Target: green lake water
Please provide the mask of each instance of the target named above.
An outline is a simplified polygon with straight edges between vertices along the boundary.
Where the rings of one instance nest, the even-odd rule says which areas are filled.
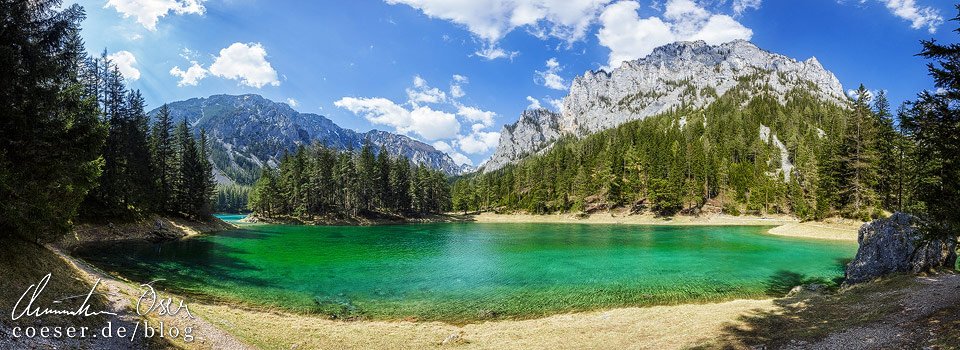
[[[221,299],[335,316],[390,319],[414,317],[423,320],[469,321],[482,317],[508,318],[541,316],[553,313],[613,307],[752,298],[781,294],[800,282],[822,281],[829,282],[843,276],[842,263],[856,254],[857,244],[782,237],[763,234],[771,227],[729,226],[641,226],[627,225],[442,223],[388,226],[344,227],[245,224],[239,229],[158,244],[138,243],[105,244],[82,247],[75,255],[103,269],[142,282],[162,278],[157,287],[202,298]]]

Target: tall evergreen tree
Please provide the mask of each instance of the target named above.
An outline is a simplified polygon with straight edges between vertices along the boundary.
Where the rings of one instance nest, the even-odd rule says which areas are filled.
[[[849,183],[847,194],[849,198],[852,212],[859,216],[862,209],[873,204],[873,187],[876,180],[876,167],[877,157],[875,145],[876,137],[875,119],[869,106],[871,96],[869,91],[861,84],[856,93],[857,97],[849,116],[846,130],[847,166],[850,172],[847,176]]]
[[[152,128],[151,141],[152,159],[156,170],[157,186],[157,207],[160,212],[170,212],[174,210],[174,188],[177,168],[175,163],[174,142],[172,134],[174,126],[169,111],[168,107],[165,103],[160,109]]]
[[[915,189],[917,202],[915,209],[923,214],[931,224],[930,233],[938,235],[960,235],[960,161],[960,99],[960,44],[941,45],[934,40],[922,41],[923,48],[919,56],[933,61],[928,64],[928,70],[936,85],[942,92],[925,91],[921,93],[901,121],[906,135],[912,139],[917,167],[913,170],[918,177]],[[960,21],[959,14],[953,21]]]
[[[99,152],[109,130],[97,115],[95,95],[81,85],[79,68],[84,60],[83,44],[79,37],[80,23],[85,17],[80,5],[61,6],[61,1],[38,0],[5,2],[0,8],[0,109],[0,234],[17,236],[32,241],[51,239],[68,231],[79,205],[99,176],[102,162]]]

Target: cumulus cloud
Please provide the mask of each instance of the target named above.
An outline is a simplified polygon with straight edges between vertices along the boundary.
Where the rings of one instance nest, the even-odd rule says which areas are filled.
[[[546,98],[546,101],[553,107],[555,111],[562,113],[563,111],[563,103],[562,99],[556,99]]]
[[[638,13],[639,3],[632,1],[621,1],[606,7],[600,16],[601,28],[597,34],[600,44],[610,49],[607,69],[613,68],[625,61],[641,58],[651,53],[654,48],[677,41],[704,40],[709,44],[714,45],[738,39],[749,40],[754,32],[728,15],[711,13],[691,0],[669,0],[665,5],[663,19],[658,17],[640,18]]]
[[[141,73],[137,68],[133,67],[137,62],[133,54],[127,51],[120,51],[107,55],[107,59],[111,61],[117,68],[126,80],[134,81],[139,79]]]
[[[440,151],[448,154],[454,161],[456,163],[460,165],[466,164],[472,166],[474,162],[467,157],[461,153],[456,151],[451,145],[443,141],[438,141],[431,144],[434,148]]]
[[[419,76],[415,76],[413,81],[415,87],[406,89],[410,104],[418,105],[424,103],[438,103],[446,101],[446,94],[437,88],[432,88],[427,85],[426,81]]]
[[[293,107],[297,107],[298,105],[298,101],[292,98],[287,98],[286,101],[289,106]]]
[[[475,130],[471,134],[458,138],[457,143],[459,145],[460,149],[469,154],[481,154],[495,149],[499,143],[500,133],[498,132],[486,132]]]
[[[374,124],[387,125],[395,128],[397,132],[405,134],[413,132],[428,140],[453,138],[459,130],[460,125],[454,114],[434,110],[428,107],[417,107],[413,110],[409,110],[385,98],[360,98],[346,97],[334,102],[335,106],[346,109],[363,117]]]
[[[197,62],[193,61],[191,66],[185,71],[179,68],[179,66],[175,66],[170,70],[170,74],[181,78],[180,79],[177,86],[188,86],[186,85],[194,86],[198,85],[199,81],[206,77],[208,73],[208,71],[200,66]]]
[[[452,92],[449,96],[439,89],[433,88],[421,76],[414,76],[411,87],[406,90],[408,100],[404,103],[399,103],[380,97],[368,98],[346,97],[334,102],[335,106],[346,109],[376,125],[386,125],[392,127],[397,132],[403,134],[416,134],[419,138],[431,141],[435,148],[449,155],[459,164],[474,164],[465,154],[478,154],[490,151],[496,147],[499,140],[499,133],[484,131],[495,123],[496,113],[471,106],[466,106],[456,99],[461,96]],[[461,75],[452,75],[451,86],[468,83],[468,79]],[[460,132],[462,122],[471,124],[469,133],[464,134]]]
[[[463,89],[462,85],[466,84],[469,82],[467,77],[460,75],[456,74],[452,76],[453,80],[450,85],[450,96],[454,98],[459,98],[465,96],[465,93]]]
[[[497,46],[497,42],[510,32],[518,28],[524,27],[541,37],[555,37],[570,43],[583,39],[589,27],[601,9],[609,0],[480,0],[460,1],[438,0],[385,0],[389,5],[404,4],[419,10],[430,17],[444,19],[463,26],[482,42],[484,47],[476,52],[477,56],[489,59],[511,57],[517,53],[503,50]]]
[[[479,122],[483,126],[489,126],[493,125],[494,119],[496,115],[494,112],[488,111],[484,111],[474,107],[463,106],[459,105],[457,115],[463,116],[467,120],[473,122]]]
[[[239,80],[240,84],[258,88],[268,85],[279,86],[278,74],[266,59],[267,53],[260,43],[252,43],[246,44],[237,42],[221,50],[218,56],[208,70],[213,75],[229,79]]]
[[[190,14],[196,14],[201,15],[205,13],[205,8],[202,3],[206,0],[108,0],[104,8],[114,7],[117,12],[122,14],[124,18],[133,17],[148,30],[156,30],[156,25],[160,17],[163,17],[171,12],[177,15]]]
[[[558,75],[558,74],[562,69],[556,59],[557,58],[550,58],[546,63],[546,70],[542,71],[536,71],[535,82],[549,88],[559,90],[568,90],[563,78]]]
[[[938,27],[945,21],[938,10],[929,6],[919,7],[916,5],[915,0],[878,0],[882,3],[896,16],[905,20],[910,21],[912,29],[921,29],[926,28],[931,35],[936,32]]]
[[[541,108],[541,105],[539,100],[531,96],[527,96],[526,98],[530,103],[527,107],[527,109],[537,109]]]

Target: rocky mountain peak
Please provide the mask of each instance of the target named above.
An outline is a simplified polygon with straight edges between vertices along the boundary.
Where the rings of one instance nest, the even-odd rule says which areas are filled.
[[[625,62],[611,71],[589,71],[573,79],[568,95],[563,100],[563,111],[558,118],[547,118],[549,122],[527,122],[527,111],[515,125],[504,129],[497,151],[484,167],[484,171],[492,171],[533,152],[549,148],[553,141],[565,134],[580,136],[612,128],[627,122],[657,115],[682,106],[698,108],[707,106],[744,81],[765,87],[763,93],[770,93],[785,104],[788,91],[798,88],[808,89],[816,97],[827,102],[845,105],[848,100],[838,79],[823,67],[815,57],[802,61],[764,50],[747,41],[739,40],[717,45],[709,45],[702,41],[681,41],[655,48],[649,56]],[[549,128],[555,123],[557,128]]]
[[[259,173],[259,168],[265,165],[275,165],[285,150],[294,151],[298,146],[321,142],[332,148],[359,150],[368,137],[377,153],[382,147],[392,155],[404,155],[414,163],[440,170],[449,175],[459,175],[471,169],[458,166],[450,156],[426,144],[402,135],[376,130],[364,133],[342,128],[326,117],[317,114],[297,112],[287,104],[275,102],[255,94],[239,95],[214,95],[207,98],[196,98],[167,104],[174,122],[187,119],[196,133],[203,128],[211,138],[212,154],[218,177],[223,182],[234,182],[249,184]],[[154,117],[158,112],[159,108],[149,112]]]

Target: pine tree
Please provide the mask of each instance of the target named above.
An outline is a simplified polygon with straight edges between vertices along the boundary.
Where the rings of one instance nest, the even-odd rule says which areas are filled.
[[[60,1],[39,0],[6,2],[0,8],[3,21],[0,25],[0,71],[0,235],[14,235],[30,241],[52,239],[68,231],[79,206],[99,175],[102,163],[99,153],[108,131],[97,115],[95,101],[92,94],[82,86],[80,68],[84,59],[83,44],[79,37],[80,23],[84,18],[83,8],[78,5],[62,6]]]
[[[168,107],[165,103],[157,113],[156,120],[152,127],[151,142],[152,159],[154,164],[152,168],[156,169],[157,185],[157,207],[160,212],[170,212],[174,210],[174,188],[177,166],[176,168],[173,140],[171,133],[173,130],[173,123],[170,116]]]
[[[882,208],[896,210],[897,195],[895,189],[897,166],[897,147],[899,135],[894,127],[893,118],[890,112],[890,108],[885,91],[879,91],[874,99],[874,108],[875,124],[877,128],[877,137],[876,144],[877,160],[876,164],[877,174],[876,188],[880,199]]]
[[[410,197],[411,192],[410,175],[410,161],[407,160],[408,157],[400,156],[394,160],[393,165],[390,170],[390,181],[391,197],[393,201],[392,209],[401,213],[406,213],[410,212],[412,201]]]
[[[917,165],[913,170],[918,178],[915,188],[917,203],[916,209],[930,224],[927,231],[932,235],[956,237],[960,232],[960,159],[960,104],[960,54],[960,44],[941,45],[934,40],[922,41],[923,48],[919,56],[933,61],[928,64],[928,70],[936,85],[942,92],[925,91],[919,94],[917,101],[912,103],[909,113],[904,114],[901,122],[907,136],[911,139],[914,149],[913,156]],[[960,21],[959,14],[953,21]]]
[[[871,205],[873,198],[873,186],[876,180],[876,166],[877,158],[875,146],[876,134],[875,119],[869,106],[871,96],[868,90],[861,84],[857,92],[857,97],[850,115],[846,131],[846,146],[849,154],[846,158],[847,166],[850,172],[847,176],[850,186],[847,192],[853,214],[862,218],[861,210]]]
[[[382,210],[389,210],[389,205],[392,195],[389,182],[391,177],[391,163],[389,155],[385,148],[381,147],[380,151],[377,156],[376,162],[374,182],[374,189],[376,197],[375,205]]]
[[[376,188],[375,179],[378,174],[376,167],[376,157],[373,152],[369,136],[367,137],[360,151],[358,163],[358,203],[363,209],[369,211],[373,209],[376,196],[375,192]]]
[[[210,159],[209,151],[210,143],[204,129],[201,128],[198,146],[198,166],[199,198],[197,198],[198,204],[198,213],[202,216],[208,216],[213,213],[215,206],[213,199],[217,191],[217,182],[213,170],[213,165]]]

